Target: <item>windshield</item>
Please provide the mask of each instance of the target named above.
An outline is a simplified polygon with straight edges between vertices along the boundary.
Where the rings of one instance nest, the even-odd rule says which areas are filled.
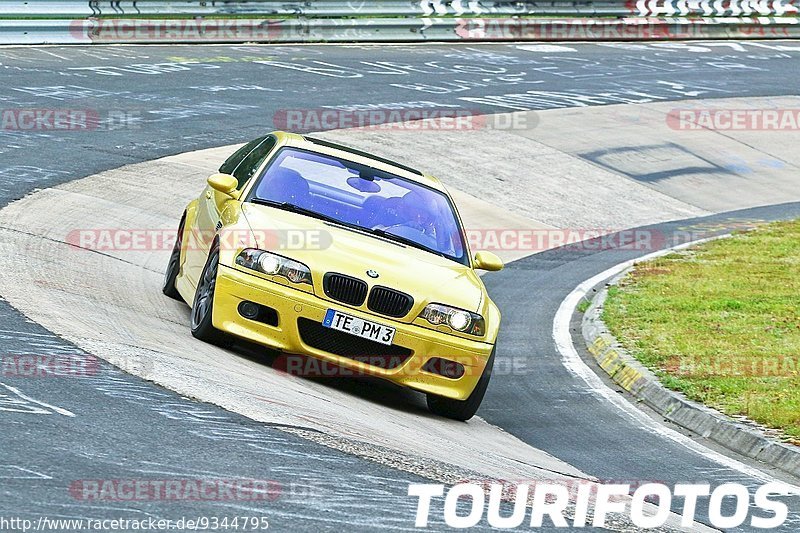
[[[250,200],[281,204],[290,204],[316,213],[346,225],[353,226],[390,238],[394,236],[401,240],[468,265],[461,229],[449,198],[441,192],[389,173],[334,157],[293,148],[282,148],[260,177],[250,195]]]

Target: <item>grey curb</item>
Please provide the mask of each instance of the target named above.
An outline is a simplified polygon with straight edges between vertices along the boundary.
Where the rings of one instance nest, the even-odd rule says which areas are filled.
[[[611,335],[602,319],[603,306],[608,294],[608,286],[616,284],[630,269],[608,281],[605,287],[597,291],[582,319],[582,334],[588,350],[602,370],[610,376],[613,381],[666,419],[684,428],[711,440],[737,453],[760,461],[794,476],[800,477],[800,448],[771,439],[756,429],[708,407],[690,400],[680,393],[666,389],[652,372],[646,368],[624,349],[615,337]]]

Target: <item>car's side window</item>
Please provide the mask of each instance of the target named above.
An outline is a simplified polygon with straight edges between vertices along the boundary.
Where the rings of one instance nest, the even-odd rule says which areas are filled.
[[[253,175],[265,159],[276,145],[276,139],[272,136],[268,136],[262,139],[261,143],[254,147],[241,162],[233,172],[233,176],[238,180],[238,188],[241,188]]]
[[[262,142],[267,136],[263,136],[249,142],[240,148],[225,161],[219,168],[218,172],[232,175],[236,169],[247,155]]]

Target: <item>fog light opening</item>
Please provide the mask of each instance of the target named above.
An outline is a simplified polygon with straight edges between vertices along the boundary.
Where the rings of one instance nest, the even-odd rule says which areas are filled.
[[[240,315],[246,319],[260,322],[272,326],[278,326],[278,314],[275,309],[252,302],[248,301],[241,301],[237,308]]]
[[[451,379],[460,379],[465,373],[465,368],[461,363],[441,358],[435,357],[430,359],[429,359],[423,367],[424,371],[442,376]]]
[[[246,301],[242,301],[238,307],[238,311],[241,316],[250,320],[256,320],[259,314],[259,305],[252,302]]]

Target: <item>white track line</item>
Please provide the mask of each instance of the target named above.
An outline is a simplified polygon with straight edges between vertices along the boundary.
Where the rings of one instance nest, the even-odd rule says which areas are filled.
[[[703,457],[765,483],[776,481],[774,477],[760,470],[717,452],[666,426],[659,424],[605,384],[599,376],[582,360],[573,344],[570,324],[573,312],[583,297],[596,285],[623,272],[637,262],[649,260],[679,250],[723,237],[713,237],[679,245],[674,247],[652,253],[636,259],[627,261],[606,270],[585,281],[573,290],[561,304],[554,319],[553,330],[553,338],[562,358],[562,363],[568,371],[580,378],[588,385],[590,391],[602,397],[611,403],[644,429],[676,443]],[[786,485],[793,492],[800,495],[800,487],[793,485]]]
[[[76,415],[70,411],[59,407],[54,406],[44,402],[36,400],[24,394],[18,389],[14,387],[8,385],[4,383],[0,383],[0,385],[16,395],[21,398],[32,403],[51,410],[56,413],[66,416],[71,417],[75,417]]]

